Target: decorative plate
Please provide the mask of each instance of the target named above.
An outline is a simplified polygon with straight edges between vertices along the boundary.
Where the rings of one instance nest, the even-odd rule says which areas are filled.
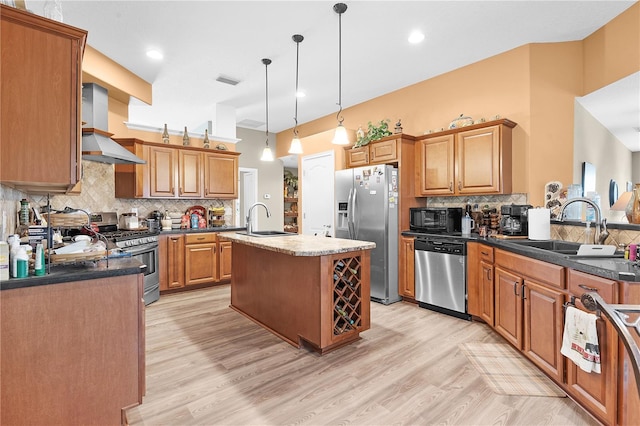
[[[196,205],[191,207],[187,210],[187,213],[189,216],[194,213],[196,213],[200,215],[202,217],[206,217],[206,210],[205,208],[201,206]]]

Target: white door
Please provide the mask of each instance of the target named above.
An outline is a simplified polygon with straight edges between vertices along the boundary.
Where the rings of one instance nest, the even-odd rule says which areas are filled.
[[[238,198],[235,201],[235,226],[242,227],[246,227],[246,217],[250,206],[257,202],[257,198],[258,190],[257,186],[258,180],[258,171],[254,168],[241,168],[239,170],[239,180],[238,184],[239,192]],[[257,221],[254,225],[254,229],[257,229]]]
[[[302,235],[323,235],[327,231],[329,236],[334,236],[334,179],[335,163],[333,150],[303,157],[301,162],[302,172],[301,190],[302,226]]]

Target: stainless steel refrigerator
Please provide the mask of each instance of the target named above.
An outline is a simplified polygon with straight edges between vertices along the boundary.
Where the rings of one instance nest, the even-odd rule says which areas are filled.
[[[399,177],[397,168],[386,165],[377,165],[337,171],[335,175],[335,212],[335,237],[341,238],[375,242],[377,247],[371,251],[371,299],[384,304],[388,304],[402,300],[398,293],[398,211]]]

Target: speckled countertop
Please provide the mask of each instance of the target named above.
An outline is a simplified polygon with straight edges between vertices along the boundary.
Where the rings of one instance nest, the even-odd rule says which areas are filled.
[[[109,258],[108,265],[106,260],[65,265],[52,265],[49,273],[43,276],[31,276],[23,278],[11,278],[6,281],[0,281],[0,290],[6,290],[79,281],[91,280],[103,278],[142,273],[146,271],[147,266],[136,259],[130,257],[128,258]]]
[[[235,233],[237,232],[224,232],[219,235],[219,238],[255,247],[286,254],[293,256],[320,256],[362,250],[369,250],[376,247],[375,243],[371,242],[334,238],[302,235],[296,234],[284,236],[268,237],[256,237]]]

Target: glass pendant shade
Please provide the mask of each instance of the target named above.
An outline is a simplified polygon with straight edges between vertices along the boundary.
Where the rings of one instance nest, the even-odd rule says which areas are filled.
[[[299,138],[295,137],[294,137],[291,142],[290,148],[288,152],[288,153],[293,154],[302,154],[303,152],[301,142]]]
[[[334,137],[332,141],[333,144],[340,145],[348,145],[349,141],[347,133],[346,128],[340,123],[336,129]]]
[[[266,146],[263,151],[260,160],[263,161],[273,161],[274,159],[273,154],[269,146]]]

